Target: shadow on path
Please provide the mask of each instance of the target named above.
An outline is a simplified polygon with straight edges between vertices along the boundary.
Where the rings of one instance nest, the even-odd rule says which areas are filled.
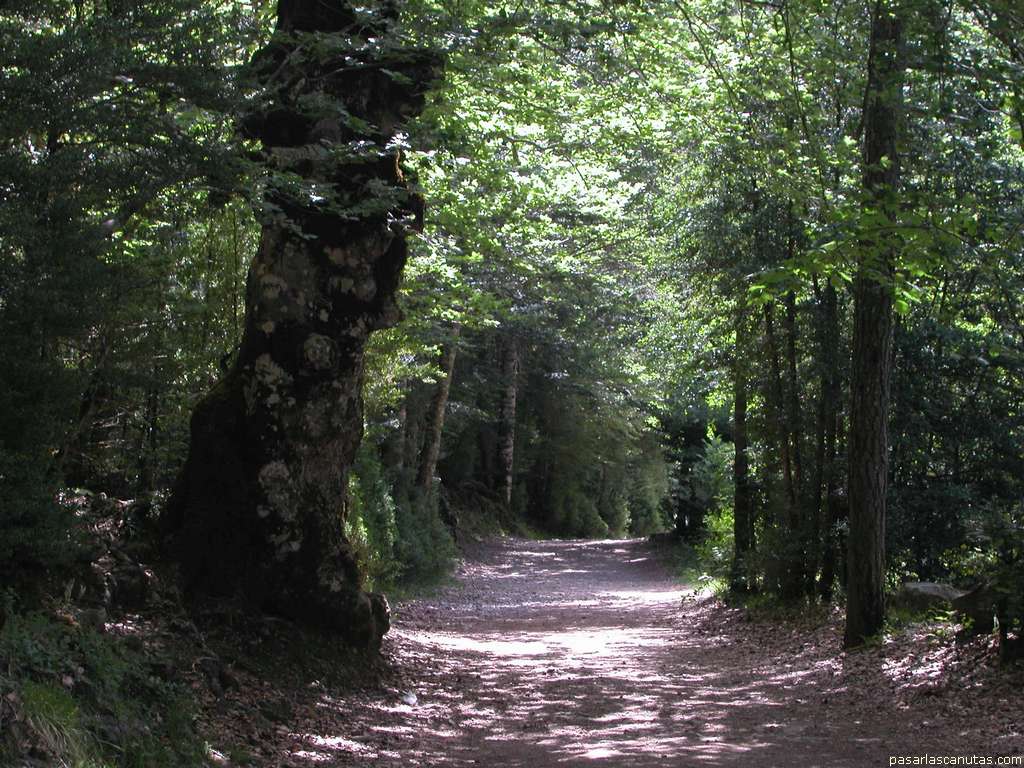
[[[897,754],[971,754],[963,734],[947,731],[877,695],[889,684],[882,669],[862,662],[853,679],[870,678],[871,700],[863,699],[837,655],[793,648],[782,654],[739,631],[719,632],[720,604],[691,597],[663,571],[645,541],[585,541],[533,542],[505,540],[485,546],[477,561],[462,566],[457,585],[438,596],[401,607],[386,649],[407,672],[409,689],[358,701],[321,697],[322,720],[299,729],[289,765],[442,766],[502,766],[528,768],[565,765],[626,766],[884,766]]]

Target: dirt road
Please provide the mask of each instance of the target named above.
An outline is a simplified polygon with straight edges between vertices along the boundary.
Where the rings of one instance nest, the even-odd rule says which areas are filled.
[[[996,673],[970,676],[971,659],[958,658],[947,639],[922,637],[910,648],[883,648],[863,654],[838,654],[837,626],[806,629],[755,624],[713,600],[684,597],[684,588],[668,576],[645,541],[535,542],[507,540],[484,546],[460,570],[456,584],[433,598],[400,606],[385,651],[403,671],[400,686],[360,698],[322,697],[317,721],[296,729],[289,766],[482,766],[534,768],[577,765],[646,767],[685,766],[888,766],[891,756],[1022,754],[1021,697]]]

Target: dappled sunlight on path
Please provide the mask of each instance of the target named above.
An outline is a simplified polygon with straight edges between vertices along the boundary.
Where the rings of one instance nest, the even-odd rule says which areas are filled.
[[[318,706],[325,716],[314,728],[296,733],[290,765],[443,766],[503,766],[529,768],[562,765],[629,766],[887,766],[887,755],[908,751],[907,732],[918,718],[883,701],[862,702],[836,682],[842,670],[834,658],[797,649],[783,657],[733,632],[718,632],[719,604],[689,596],[667,576],[644,541],[530,542],[506,540],[487,546],[460,570],[458,584],[434,598],[400,606],[385,650],[405,672],[404,687],[356,702],[324,694]],[[957,735],[931,731],[926,742],[932,753],[956,753]],[[881,677],[886,673],[880,668],[858,672]]]

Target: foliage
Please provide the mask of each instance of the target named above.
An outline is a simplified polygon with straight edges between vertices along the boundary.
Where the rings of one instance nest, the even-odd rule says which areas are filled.
[[[173,469],[161,429],[179,430],[198,381],[228,349],[213,347],[224,318],[201,340],[186,337],[206,318],[195,311],[204,294],[216,294],[225,273],[234,272],[236,314],[239,306],[244,234],[234,240],[235,261],[222,259],[231,244],[192,216],[218,221],[226,216],[208,202],[225,199],[244,174],[229,128],[228,112],[239,96],[234,72],[253,32],[244,13],[188,0],[168,0],[124,7],[84,3],[8,3],[0,13],[0,37],[5,53],[0,95],[6,106],[0,125],[0,316],[0,331],[7,340],[0,351],[0,532],[18,550],[2,560],[28,567],[54,563],[51,544],[64,541],[67,522],[51,500],[62,482],[94,484],[120,493],[152,491]]]
[[[705,511],[703,516],[705,527],[701,540],[695,547],[704,575],[719,579],[727,578],[733,558],[733,520],[731,473],[732,455],[731,446],[713,433],[708,439],[702,458],[691,470],[694,476],[693,491],[696,501]]]
[[[628,533],[635,536],[646,536],[664,531],[671,527],[667,498],[669,486],[669,465],[655,434],[651,432],[646,432],[641,435],[636,448],[637,453],[626,469],[626,507],[629,516]]]
[[[1009,622],[1010,627],[1004,627],[1020,633],[1024,628],[1024,521],[1024,507],[1019,503],[1007,505],[986,504],[976,509],[967,521],[968,534],[964,545],[946,554],[956,573],[976,583],[991,584],[1000,602],[1001,621]]]
[[[200,764],[203,749],[193,728],[186,692],[151,675],[146,657],[126,648],[122,640],[86,629],[44,613],[12,613],[0,629],[0,688],[9,711],[4,714],[18,727],[6,728],[4,741],[0,743],[0,756],[17,756],[28,744],[46,756],[47,761],[72,768],[99,768],[110,765],[153,768]]]
[[[446,75],[420,119],[394,137],[428,206],[406,273],[400,323],[371,337],[364,372],[366,438],[350,478],[347,532],[373,587],[435,575],[451,564],[460,507],[491,519],[489,530],[528,530],[563,536],[646,535],[674,527],[699,549],[711,575],[724,577],[733,550],[737,387],[746,386],[746,459],[754,550],[744,562],[750,587],[797,602],[845,584],[853,283],[858,263],[883,282],[896,307],[886,553],[890,579],[994,580],[1008,595],[1021,593],[1017,535],[1024,468],[1024,314],[1024,146],[1021,142],[1021,60],[1012,15],[981,4],[908,0],[905,120],[897,204],[886,214],[864,196],[864,109],[871,15],[860,2],[693,0],[642,4],[417,2],[407,3],[398,34],[447,55]],[[267,184],[294,186],[294,178],[252,174],[238,129],[257,100],[242,66],[268,22],[267,14],[196,0],[156,0],[133,5],[9,2],[0,13],[0,41],[6,54],[0,89],[0,337],[0,578],[59,570],[75,550],[57,494],[68,483],[127,496],[160,495],[171,483],[183,457],[189,411],[235,352],[245,308],[245,270],[259,230],[251,205]],[[448,348],[457,353],[442,425],[431,412]],[[415,481],[432,429],[440,429],[440,456],[429,488]],[[876,269],[883,250],[895,259],[891,277]],[[342,42],[325,38],[322,56]]]
[[[398,536],[395,501],[392,496],[392,490],[371,442],[367,441],[360,447],[350,483],[350,494],[351,504],[346,521],[346,534],[357,549],[371,588],[393,584],[401,571],[402,565],[396,558],[396,543]]]
[[[440,517],[439,500],[436,493],[423,494],[414,488],[397,506],[395,517],[396,530],[395,551],[402,579],[407,582],[430,581],[446,573],[454,560],[455,550],[451,532]]]

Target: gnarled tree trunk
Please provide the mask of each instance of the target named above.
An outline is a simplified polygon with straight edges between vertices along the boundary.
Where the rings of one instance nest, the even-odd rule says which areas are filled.
[[[359,570],[343,529],[348,472],[363,433],[362,384],[364,347],[371,332],[398,319],[393,299],[407,254],[406,231],[420,223],[422,204],[409,190],[390,141],[405,120],[422,109],[424,92],[439,75],[439,62],[430,53],[387,46],[395,3],[353,5],[335,0],[279,0],[277,32],[252,65],[268,91],[267,105],[246,123],[245,130],[262,143],[271,173],[260,247],[248,272],[244,334],[237,359],[223,380],[199,403],[192,418],[190,452],[165,519],[174,533],[188,587],[197,593],[242,594],[258,606],[343,636],[357,646],[374,647],[389,625],[385,600],[362,591]]]

